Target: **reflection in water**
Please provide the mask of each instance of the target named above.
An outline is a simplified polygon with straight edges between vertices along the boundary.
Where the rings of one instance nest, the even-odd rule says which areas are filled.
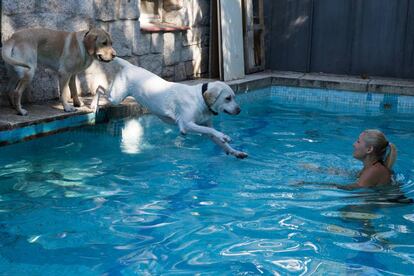
[[[122,129],[121,134],[122,132],[121,148],[122,152],[130,154],[136,154],[140,152],[141,150],[142,140],[144,132],[143,128],[138,120],[139,119],[132,119],[128,121],[127,121]]]
[[[384,219],[382,215],[378,215],[375,213],[382,213],[386,212],[386,208],[397,208],[412,203],[412,199],[406,197],[400,189],[401,183],[394,183],[394,184],[375,189],[369,192],[365,191],[361,194],[365,200],[359,204],[353,204],[347,205],[340,209],[342,214],[341,218],[346,222],[355,225],[351,228],[358,229],[363,233],[358,237],[354,237],[354,242],[335,242],[335,245],[355,251],[355,254],[346,261],[351,264],[359,264],[363,265],[368,260],[372,267],[377,269],[377,274],[382,270],[386,270],[386,266],[381,261],[377,260],[377,256],[372,253],[386,253],[398,257],[402,257],[393,250],[393,241],[388,238],[393,238],[389,234],[392,229],[383,229],[388,227],[383,222]],[[379,228],[377,231],[375,224]],[[348,214],[355,214],[351,216]]]

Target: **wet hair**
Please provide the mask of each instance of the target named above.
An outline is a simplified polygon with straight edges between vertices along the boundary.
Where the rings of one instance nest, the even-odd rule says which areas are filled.
[[[389,169],[391,169],[397,157],[397,151],[396,146],[388,141],[384,134],[380,130],[374,129],[368,129],[362,132],[364,133],[363,139],[367,145],[373,147],[373,153],[377,156],[378,160],[382,160],[385,166]]]

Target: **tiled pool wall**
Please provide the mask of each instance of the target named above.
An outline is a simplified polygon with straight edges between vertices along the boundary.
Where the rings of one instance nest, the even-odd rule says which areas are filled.
[[[96,120],[96,114],[90,113],[64,118],[42,123],[29,125],[11,129],[0,131],[0,146],[2,146],[15,143],[33,139],[67,130],[73,128],[82,126],[95,124]]]
[[[321,88],[315,88],[275,85],[272,78],[265,78],[230,84],[237,94],[245,96],[240,97],[240,103],[251,101],[264,96],[277,100],[281,100],[285,103],[303,105],[312,105],[333,111],[348,112],[356,112],[362,110],[368,110],[373,112],[396,111],[402,113],[414,113],[414,97],[389,93],[376,93],[363,91],[355,92],[344,90]],[[102,107],[97,117],[94,113],[78,114],[71,116],[62,116],[62,118],[54,118],[31,124],[28,124],[0,131],[0,146],[11,144],[79,127],[81,126],[107,122],[111,119],[116,118],[122,118],[141,115],[146,112],[142,107],[134,102],[129,101],[129,103],[119,107]]]
[[[272,86],[270,97],[274,99],[282,99],[285,103],[296,104],[305,104],[310,105],[314,104],[319,106],[321,105],[326,109],[334,111],[348,111],[369,110],[375,112],[393,111],[401,113],[414,113],[414,96],[409,96],[387,93],[355,92],[331,89],[306,88],[300,87]]]

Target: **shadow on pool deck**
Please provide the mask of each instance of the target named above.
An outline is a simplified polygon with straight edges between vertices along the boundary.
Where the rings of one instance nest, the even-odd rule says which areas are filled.
[[[83,97],[85,104],[75,112],[69,113],[64,112],[62,105],[59,100],[34,104],[26,104],[25,107],[28,111],[30,115],[24,116],[17,115],[16,111],[10,107],[6,106],[0,106],[0,145],[5,145],[38,137],[51,134],[71,128],[98,122],[104,122],[112,118],[119,118],[131,116],[136,116],[145,113],[144,109],[132,99],[129,98],[120,105],[116,106],[109,106],[103,98],[100,102],[102,112],[97,116],[88,108],[93,97]],[[245,79],[227,82],[233,89],[237,93],[245,93],[251,90],[273,86],[288,86],[331,89],[339,90],[365,92],[387,93],[414,96],[414,80],[387,79],[381,78],[371,78],[365,79],[355,76],[351,76],[320,74],[313,73],[309,74],[293,72],[263,72],[245,76]],[[199,79],[181,82],[191,85],[215,80],[207,79]]]

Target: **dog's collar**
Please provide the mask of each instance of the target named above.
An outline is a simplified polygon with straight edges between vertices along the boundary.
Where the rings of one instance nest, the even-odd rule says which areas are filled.
[[[203,83],[202,87],[202,91],[203,99],[205,100],[204,98],[204,94],[207,90],[208,88],[208,83]],[[209,105],[206,101],[205,102],[210,112],[214,114],[212,115],[218,115],[218,112],[214,111]]]

